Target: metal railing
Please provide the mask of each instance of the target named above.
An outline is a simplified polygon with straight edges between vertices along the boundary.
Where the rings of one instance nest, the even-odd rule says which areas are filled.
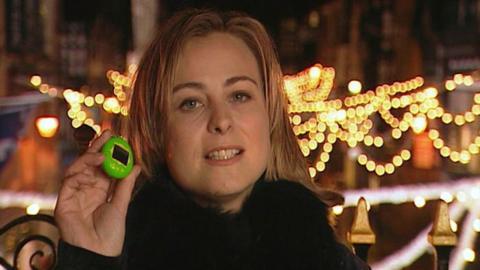
[[[55,265],[57,254],[56,243],[48,236],[37,233],[31,233],[33,234],[28,234],[22,237],[19,242],[15,244],[13,255],[12,263],[9,263],[6,258],[0,257],[0,266],[1,266],[8,270],[14,270],[19,269],[19,265],[21,265],[20,256],[23,260],[28,257],[28,266],[33,270],[38,270],[51,269]],[[56,224],[52,216],[43,214],[36,215],[26,215],[15,219],[8,223],[0,229],[0,237],[6,235],[11,230],[17,227],[34,222],[41,222],[49,224],[56,228]],[[22,254],[27,245],[34,242],[42,245],[33,245],[34,248],[29,248],[27,255]],[[40,265],[35,265],[35,261],[41,261]],[[46,247],[49,252],[44,252]]]

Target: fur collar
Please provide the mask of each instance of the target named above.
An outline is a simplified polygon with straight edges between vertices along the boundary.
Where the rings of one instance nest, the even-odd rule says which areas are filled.
[[[185,196],[180,190],[170,183],[162,183],[150,182],[145,184],[137,194],[130,206],[128,217],[125,259],[129,269],[340,269],[340,256],[333,232],[328,222],[326,206],[308,190],[298,183],[282,180],[270,182],[259,179],[239,214],[223,214],[214,209],[202,208]]]

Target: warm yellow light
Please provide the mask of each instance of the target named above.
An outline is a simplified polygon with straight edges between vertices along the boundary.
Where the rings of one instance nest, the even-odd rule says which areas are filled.
[[[80,103],[80,96],[78,92],[74,91],[70,90],[72,89],[68,89],[63,92],[63,95],[67,102],[72,105],[75,105]]]
[[[345,110],[342,109],[342,110],[337,111],[336,116],[337,121],[343,121],[347,118],[347,114]]]
[[[321,73],[321,69],[319,67],[315,66],[310,68],[308,73],[311,79],[317,80],[320,77]]]
[[[376,167],[376,166],[375,162],[370,160],[370,162],[369,160],[366,164],[366,169],[369,171],[374,171]]]
[[[122,106],[121,109],[121,111],[120,111],[123,116],[127,116],[128,114],[128,107],[124,106]]]
[[[411,124],[412,130],[415,132],[413,133],[419,134],[423,132],[426,129],[427,125],[427,120],[425,116],[424,115],[421,115],[414,117],[412,122]]]
[[[83,122],[86,118],[86,116],[87,116],[85,111],[81,111],[77,113],[76,117],[78,120]]]
[[[435,140],[435,139],[439,138],[439,134],[438,130],[434,129],[431,129],[428,133],[428,135],[431,140]]]
[[[76,118],[72,120],[72,126],[75,128],[77,128],[81,126],[82,125],[82,121],[80,121],[80,120]]]
[[[364,141],[365,145],[370,146],[373,144],[374,140],[372,136],[371,135],[367,135],[364,137]]]
[[[90,118],[89,118],[85,120],[84,123],[85,124],[91,126],[95,125],[94,124],[94,120]]]
[[[324,152],[320,154],[320,160],[325,163],[329,161],[330,157],[329,153]]]
[[[330,153],[333,149],[333,145],[329,143],[325,143],[323,146],[323,150],[328,153]]]
[[[38,204],[34,203],[33,203],[27,207],[26,210],[26,214],[29,215],[36,215],[38,214],[40,210],[40,206]]]
[[[403,160],[400,156],[396,155],[392,158],[392,160],[393,164],[398,167],[402,165],[403,164]]]
[[[400,154],[400,156],[401,156],[403,160],[409,160],[411,158],[411,154],[409,150],[402,150]]]
[[[451,153],[451,151],[449,147],[445,146],[440,149],[440,154],[444,157],[448,157]]]
[[[357,146],[357,140],[355,138],[351,138],[347,140],[347,143],[350,148],[353,148]]]
[[[445,84],[445,86],[446,90],[451,91],[455,89],[456,87],[456,85],[454,81],[452,80],[447,80]]]
[[[69,109],[67,112],[68,117],[72,119],[76,117],[76,115],[78,112],[72,109]]]
[[[328,142],[332,144],[336,142],[337,138],[335,134],[331,133],[329,135],[328,133],[327,140]]]
[[[437,96],[438,95],[438,91],[437,89],[433,87],[429,87],[424,90],[424,92],[428,98],[433,98]]]
[[[93,106],[95,101],[94,102],[94,98],[91,96],[87,96],[84,101],[85,105],[89,107]]]
[[[104,103],[105,99],[105,96],[103,94],[99,93],[97,94],[96,94],[94,99],[96,100],[94,101],[98,104],[100,104]]]
[[[472,106],[472,111],[474,115],[480,115],[480,105],[476,104]]]
[[[471,155],[468,151],[464,150],[460,152],[460,157],[459,159],[462,164],[467,164],[471,159]]]
[[[318,144],[315,140],[310,140],[308,144],[309,149],[311,150],[315,150],[317,148]]]
[[[392,130],[392,136],[394,139],[398,139],[401,138],[402,134],[402,131],[400,129],[396,128]]]
[[[309,173],[311,178],[314,178],[315,177],[317,172],[315,168],[311,167],[309,167]]]
[[[298,115],[294,115],[292,118],[292,123],[295,125],[299,125],[301,122],[301,117]]]
[[[375,168],[375,173],[380,176],[384,175],[385,173],[385,167],[382,165],[377,165]]]
[[[470,262],[474,262],[475,260],[475,253],[472,249],[468,248],[466,248],[462,251],[462,255],[465,261]]]
[[[316,133],[315,138],[315,139],[318,143],[322,143],[325,139],[325,137],[323,133]]]
[[[342,214],[343,213],[343,209],[344,209],[342,205],[337,205],[333,207],[332,210],[335,215],[337,215],[337,216]]]
[[[462,84],[463,84],[463,75],[461,74],[455,74],[454,77],[454,81],[457,85]]]
[[[440,196],[441,199],[447,203],[449,203],[453,201],[453,197],[451,193],[447,192],[442,192]]]
[[[54,136],[55,135],[58,128],[59,124],[58,118],[54,116],[44,116],[37,118],[35,122],[36,126],[36,127],[40,135],[41,136],[45,138],[50,138]]]
[[[480,104],[480,93],[476,93],[474,96],[474,102],[478,104]]]
[[[399,124],[399,129],[404,132],[404,131],[408,130],[409,126],[408,122],[404,121],[401,121]]]
[[[422,196],[418,196],[414,198],[414,203],[417,208],[421,208],[425,206],[426,202],[424,198]]]
[[[464,117],[466,122],[469,122],[470,123],[474,121],[475,119],[475,115],[471,112],[466,112]]]
[[[400,99],[398,98],[393,98],[391,102],[392,107],[395,108],[399,108],[401,104],[400,101]]]
[[[360,165],[365,165],[367,163],[368,159],[366,155],[364,154],[362,154],[358,156],[357,160]]]
[[[377,147],[381,147],[383,144],[384,143],[382,137],[378,136],[377,135],[374,139],[374,145]]]
[[[468,148],[468,151],[472,154],[478,154],[480,149],[479,148],[476,144],[470,144]]]
[[[434,140],[433,143],[434,147],[437,149],[441,149],[444,145],[444,141],[442,139],[438,138]]]
[[[475,232],[480,232],[480,219],[476,218],[473,223],[473,227]]]
[[[101,127],[98,125],[94,125],[93,128],[97,134],[100,134],[101,132]]]
[[[362,83],[356,80],[353,80],[348,83],[348,89],[351,94],[356,94],[360,93],[362,89]]]
[[[464,124],[465,124],[465,119],[463,115],[459,115],[455,116],[455,117],[454,121],[456,125],[460,126]]]
[[[445,124],[448,124],[452,122],[453,118],[453,116],[449,113],[445,113],[444,115],[443,113],[442,120]]]
[[[35,75],[31,77],[30,82],[33,86],[37,87],[41,85],[42,81],[41,77],[37,75]]]
[[[386,164],[385,165],[385,172],[388,174],[392,174],[395,170],[395,168],[393,164],[392,163],[388,163]]]
[[[464,85],[469,86],[473,85],[474,81],[472,76],[468,75],[466,75],[465,77],[464,75],[463,81]]]
[[[453,220],[450,220],[450,226],[453,232],[457,232],[458,228],[458,227],[457,223]]]
[[[39,91],[44,94],[48,93],[49,89],[49,86],[46,84],[41,84],[39,87]]]
[[[453,162],[457,162],[460,161],[460,153],[456,151],[452,151],[450,154],[450,158]]]
[[[324,162],[319,161],[319,162],[316,163],[316,167],[317,171],[321,172],[325,170],[326,167]]]
[[[118,100],[114,97],[108,97],[110,98],[106,98],[103,104],[103,108],[108,112],[115,110],[115,108],[120,107]]]
[[[417,104],[411,104],[409,109],[411,113],[416,114],[419,112],[419,105]]]

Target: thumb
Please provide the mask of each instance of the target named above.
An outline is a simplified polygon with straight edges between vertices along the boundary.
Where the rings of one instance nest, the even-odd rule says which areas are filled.
[[[117,183],[111,202],[116,208],[125,213],[126,213],[131,197],[133,189],[135,185],[136,180],[141,171],[141,166],[135,165],[131,173],[125,178]]]

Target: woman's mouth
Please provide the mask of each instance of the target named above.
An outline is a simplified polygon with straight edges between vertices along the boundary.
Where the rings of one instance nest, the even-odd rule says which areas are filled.
[[[228,160],[233,158],[242,152],[242,150],[241,149],[233,148],[228,148],[230,149],[226,149],[216,150],[212,151],[207,154],[206,158],[210,160]]]

